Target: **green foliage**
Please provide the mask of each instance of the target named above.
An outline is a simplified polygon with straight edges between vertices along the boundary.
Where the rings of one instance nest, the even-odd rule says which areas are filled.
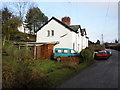
[[[11,36],[14,38],[16,37],[14,37],[16,33],[19,33],[18,28],[18,26],[20,26],[22,22],[21,21],[19,18],[15,17],[12,18],[10,18],[7,22],[3,23],[2,32],[3,30],[3,36],[6,37],[7,41],[8,40],[12,37]]]
[[[56,62],[48,60],[36,60],[31,62],[31,66],[29,66],[33,69],[40,70],[47,74],[48,73],[53,72],[58,69],[61,69],[61,63],[60,62]],[[28,60],[28,62],[29,62],[29,61]]]
[[[94,50],[92,46],[91,46],[87,48],[82,50],[81,53],[82,61],[84,61],[88,63],[88,65],[94,62],[94,57],[93,56]]]
[[[21,42],[22,41],[27,41],[28,40],[27,37],[28,35],[25,33],[21,33],[23,32],[15,31],[17,32],[12,32],[11,35],[10,40],[13,41]]]
[[[53,72],[48,73],[48,80],[50,84],[50,87],[54,87],[53,88],[60,84],[74,75],[78,72],[79,72],[83,70],[88,67],[88,66],[87,62],[82,62],[84,63],[80,63],[79,66],[78,64],[76,68],[74,68],[70,66],[71,67],[67,66],[68,67],[65,66],[64,68],[64,64],[63,64],[61,69],[58,69]]]
[[[29,51],[28,47],[26,47],[20,50],[12,44],[10,43],[6,43],[4,47],[3,46],[4,50],[8,53],[8,56],[3,56],[3,68],[2,72],[3,88],[49,88],[54,87],[65,80],[74,75],[75,75],[75,72],[81,71],[87,67],[91,64],[92,60],[91,56],[93,49],[92,47],[88,47],[88,48],[82,51],[82,55],[85,56],[84,60],[86,60],[85,62],[78,64],[77,64],[73,62],[68,62],[64,63],[48,60],[38,60],[30,59],[28,55]],[[91,55],[88,55],[86,56],[86,53]]]
[[[5,45],[4,47],[3,45],[3,50],[11,57],[12,57],[16,60],[22,60],[31,59],[32,57],[32,55],[29,48],[27,46],[22,48],[23,49],[19,49],[11,43],[9,42],[8,41]]]
[[[95,43],[89,40],[88,41],[88,46],[92,45],[96,44]]]
[[[115,43],[119,43],[119,40],[115,40]]]
[[[29,68],[29,65],[31,64],[27,63],[25,62],[27,61],[20,61],[19,63],[20,67],[16,70],[16,76],[15,74],[16,79],[15,82],[16,80],[16,85],[13,87],[20,88],[41,88],[42,86],[42,89],[45,85],[46,84],[47,86],[47,77],[44,72],[40,71],[41,70],[37,71],[39,70]],[[18,76],[19,78],[20,79],[17,78]]]
[[[69,78],[74,75],[75,75],[75,72],[78,72],[88,67],[88,63],[86,62],[81,63],[78,65],[71,64],[69,67],[69,63],[65,67],[65,64],[58,62],[47,60],[34,60],[28,59],[30,60],[16,61],[13,57],[7,56],[3,56],[3,65],[2,76],[3,84],[3,88],[49,88],[54,87],[59,84],[63,82],[65,80]]]
[[[76,70],[78,69],[78,64],[74,62],[66,62],[62,64],[63,69],[64,68],[68,68]]]
[[[4,45],[6,41],[13,40],[13,41],[17,41],[26,40],[27,39],[27,35],[18,31],[18,27],[21,26],[22,22],[19,18],[13,15],[12,14],[7,8],[4,8],[2,12],[2,30],[3,44]]]
[[[100,40],[97,40],[96,44],[100,44]]]
[[[45,13],[41,13],[43,12],[37,7],[32,7],[34,8],[30,8],[26,15],[26,18],[25,22],[28,23],[27,26],[30,30],[30,34],[31,33],[33,29],[34,31],[33,30],[34,34],[36,30],[40,27],[42,26],[40,25],[43,25],[47,20],[48,22],[48,17],[43,14]]]
[[[50,87],[54,87],[62,82],[67,79],[71,77],[75,72],[73,69],[65,68],[61,69],[59,69],[53,72],[49,73],[48,74],[48,80],[50,84]]]
[[[105,49],[105,45],[92,45],[92,46],[94,50],[94,51],[98,51],[103,50]]]
[[[4,23],[8,21],[12,16],[12,14],[13,13],[9,12],[8,8],[4,8],[2,12],[2,23]]]
[[[2,59],[3,60],[2,63],[2,80],[3,86],[1,87],[6,88],[12,88],[14,86],[15,82],[15,74],[17,69],[19,65],[16,61],[16,59],[15,61],[12,57],[8,56],[3,56]]]
[[[7,57],[3,57],[3,65],[2,76],[3,84],[3,88],[41,88],[48,87],[49,83],[47,83],[48,81],[47,82],[47,77],[44,72],[40,71],[41,70],[37,71],[39,70],[29,68],[29,66],[30,64],[25,61],[18,61],[14,60],[15,59],[8,56]]]

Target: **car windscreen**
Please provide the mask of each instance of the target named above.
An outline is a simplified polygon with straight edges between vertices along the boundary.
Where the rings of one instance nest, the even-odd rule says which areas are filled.
[[[105,54],[105,52],[99,52],[96,54]]]

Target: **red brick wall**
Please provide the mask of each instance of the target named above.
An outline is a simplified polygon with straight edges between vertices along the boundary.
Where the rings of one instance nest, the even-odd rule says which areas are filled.
[[[62,20],[62,22],[68,25],[70,25],[71,21],[70,22],[70,17],[64,17],[60,20]]]

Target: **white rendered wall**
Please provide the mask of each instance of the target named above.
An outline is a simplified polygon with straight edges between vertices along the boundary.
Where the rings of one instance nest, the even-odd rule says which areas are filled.
[[[23,25],[22,23],[21,26],[18,27],[18,29],[19,31],[24,33],[24,28],[25,30],[25,33],[29,33],[29,31],[26,27],[25,29]]]
[[[86,47],[86,38],[84,34],[83,39],[83,49],[87,48]]]
[[[79,49],[78,52],[81,52],[82,48],[83,44],[82,46],[83,43],[81,33],[80,34],[78,38]]]
[[[86,47],[88,47],[88,38],[86,38]]]
[[[80,31],[77,31],[80,33],[76,33],[72,32],[72,38],[73,36],[72,41],[72,46],[74,42],[75,45],[74,50],[78,51],[79,53],[82,49],[83,44],[82,46],[83,43],[82,38]]]
[[[52,20],[37,32],[37,37],[36,42],[57,42],[58,40],[59,44],[55,45],[54,49],[55,48],[68,48],[73,49],[73,43],[75,44],[75,48],[74,49],[79,52],[83,49],[85,49],[87,45],[87,41],[85,36],[81,36],[80,29],[78,34],[74,33],[76,32],[73,32],[66,28],[64,26],[57,22],[53,19],[54,20]],[[50,35],[49,37],[47,36],[48,32],[47,33],[48,29],[50,31]],[[51,35],[51,30],[54,30],[54,36]],[[65,35],[64,37],[60,37],[64,35]]]
[[[65,27],[54,20],[52,20],[40,30],[37,32],[37,38],[36,42],[54,42],[58,41],[60,43],[54,46],[56,47],[53,48],[72,48],[72,43],[71,45],[72,41],[72,37],[70,36],[72,36],[71,31],[66,28]],[[54,36],[49,36],[48,38],[47,33],[48,29],[49,31],[54,30]],[[60,37],[64,35],[65,35],[64,37]],[[50,33],[51,35],[51,32]]]

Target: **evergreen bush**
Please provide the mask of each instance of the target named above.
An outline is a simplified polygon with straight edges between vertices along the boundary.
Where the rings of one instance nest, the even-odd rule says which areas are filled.
[[[94,50],[92,46],[88,47],[87,48],[82,50],[81,53],[82,62],[84,62],[84,61],[88,63],[86,64],[92,64],[94,61]]]
[[[7,42],[3,48],[3,49],[9,56],[14,58],[16,60],[25,60],[32,59],[32,53],[28,47],[27,46],[23,47],[20,49],[19,50],[16,46],[9,42]]]

